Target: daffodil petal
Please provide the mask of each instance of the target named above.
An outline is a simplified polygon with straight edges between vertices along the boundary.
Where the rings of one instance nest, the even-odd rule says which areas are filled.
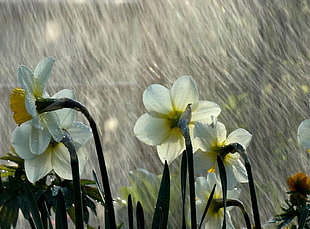
[[[227,133],[225,125],[222,123],[217,121],[215,125],[215,127],[217,138],[217,142],[219,143],[223,143],[226,139]]]
[[[41,96],[47,83],[48,79],[49,79],[52,68],[55,61],[55,59],[51,57],[46,57],[48,58],[45,58],[39,62],[34,71],[34,78],[36,82],[36,94],[37,92],[39,96]]]
[[[157,149],[160,160],[161,160],[164,164],[166,160],[168,164],[172,162],[174,160],[182,153],[185,148],[185,143],[182,135],[179,129],[178,128],[174,128],[174,129],[170,131],[169,137],[161,144],[157,146]]]
[[[76,112],[75,110],[69,108],[65,108],[63,109],[62,109],[55,111],[59,119],[60,125],[63,129],[69,129],[73,123]],[[52,98],[58,98],[56,99],[65,98],[75,99],[75,94],[73,90],[65,89],[63,89],[52,96]]]
[[[60,143],[53,147],[52,148],[53,150],[51,159],[52,167],[56,173],[56,174],[65,179],[72,179],[72,174],[71,167],[70,156],[69,152],[65,146],[61,143]]]
[[[209,187],[209,183],[206,178],[202,177],[198,177],[196,180],[195,185],[195,189],[196,197],[200,200],[207,201],[211,192],[213,187],[212,187],[210,191]]]
[[[48,130],[50,134],[56,142],[60,142],[63,138],[64,135],[62,130],[61,130],[59,121],[58,117],[55,112],[48,112],[40,114],[41,118]]]
[[[193,134],[197,147],[203,150],[204,151],[210,151],[210,147],[213,145],[217,138],[215,130],[207,124],[197,122],[195,125]]]
[[[33,126],[31,126],[29,142],[30,149],[31,153],[37,155],[41,155],[47,148],[50,142],[51,137],[47,129],[48,128],[39,129]]]
[[[298,139],[301,145],[305,147],[305,148],[309,150],[310,148],[310,119],[308,119],[303,121],[302,121],[299,126],[298,129],[297,134],[298,132]]]
[[[248,182],[248,178],[245,166],[244,165],[240,160],[236,160],[233,167],[233,172],[235,176],[237,181],[240,183],[246,183]]]
[[[195,83],[192,78],[193,77],[187,76],[182,76],[175,81],[171,89],[171,96],[173,105],[175,109],[176,110],[180,111],[184,111],[188,104],[192,104],[193,111],[198,104],[199,98],[198,90]]]
[[[225,144],[238,143],[245,147],[245,148],[248,147],[249,144],[251,140],[252,136],[247,130],[240,128],[239,128],[230,133],[225,142]]]
[[[51,154],[54,152],[51,152],[49,148],[44,152],[44,153],[36,157],[31,160],[25,160],[25,169],[26,175],[29,181],[33,183],[34,183],[42,178],[46,175],[52,170],[51,159]]]
[[[26,122],[19,126],[15,128],[15,129],[12,136],[12,145],[14,148],[16,152],[22,159],[27,160],[32,159],[37,155],[32,154],[29,147],[29,139],[31,128],[31,126],[29,122]]]
[[[233,188],[237,185],[237,182],[236,177],[234,173],[233,166],[230,164],[225,164],[225,167],[227,179],[227,189],[229,190]],[[219,171],[217,171],[218,173],[219,175]]]
[[[172,111],[172,106],[169,89],[168,89],[161,85],[157,84],[152,84],[144,91],[143,96],[143,102],[148,112],[153,112],[163,114],[167,114]]]
[[[168,121],[164,119],[152,117],[152,116],[148,114],[143,114],[137,121],[134,127],[134,133],[137,138],[141,141],[147,144],[152,145],[157,145],[161,143],[168,138],[170,131],[170,127]]]
[[[191,120],[193,122],[202,121],[206,122],[210,124],[212,121],[212,117],[218,117],[221,111],[221,109],[219,105],[213,102],[209,101],[199,101],[198,105],[196,109],[192,111],[192,115]]]
[[[26,90],[27,92],[32,93],[34,92],[34,84],[33,73],[31,69],[26,66],[22,65],[18,67],[18,80],[22,87],[22,88]]]
[[[32,94],[27,91],[26,93],[25,100],[25,104],[27,112],[33,117],[37,116],[38,114],[36,109],[35,98]]]
[[[207,153],[200,150],[199,150],[193,155],[194,165],[194,173],[197,175],[205,173],[206,171],[210,169],[214,166],[216,165],[216,155],[215,155],[211,153]]]
[[[70,129],[68,129],[68,131],[72,138],[74,142],[77,151],[81,146],[82,146],[88,142],[92,137],[92,129],[80,122],[78,122],[74,121]]]

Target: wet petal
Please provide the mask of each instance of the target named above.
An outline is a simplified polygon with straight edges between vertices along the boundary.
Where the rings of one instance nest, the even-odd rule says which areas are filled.
[[[38,115],[36,108],[35,99],[34,95],[30,93],[27,91],[26,90],[25,103],[26,109],[29,114],[33,117],[39,116]]]
[[[198,150],[193,156],[194,164],[194,168],[196,176],[197,175],[205,173],[206,171],[210,169],[214,166],[216,165],[216,154],[212,153],[207,153],[200,150]]]
[[[192,108],[194,111],[197,105],[198,105],[199,97],[198,91],[195,83],[192,78],[193,77],[187,76],[182,76],[175,81],[171,89],[171,96],[173,105],[175,109],[176,110],[180,111],[184,111],[186,108],[188,104],[192,104]]]
[[[210,151],[211,146],[216,142],[217,138],[214,128],[212,128],[207,124],[205,124],[197,122],[196,124],[195,122],[194,132],[195,144],[197,144],[197,148],[199,148],[203,150],[204,151]]]
[[[148,114],[143,114],[137,121],[134,127],[134,133],[139,140],[147,144],[152,145],[157,145],[163,142],[169,135],[170,131],[170,127],[168,121],[168,120],[153,117]]]
[[[59,121],[58,117],[55,112],[45,112],[47,113],[43,113],[40,115],[41,119],[44,123],[48,130],[50,134],[56,142],[60,142],[62,139],[64,135],[62,130],[61,130]]]
[[[198,121],[202,121],[206,122],[210,124],[212,121],[212,116],[217,118],[221,111],[221,109],[218,104],[215,103],[210,101],[199,101],[198,105],[196,109],[192,111],[192,116],[191,121],[194,122]]]
[[[240,183],[246,183],[248,182],[248,178],[245,166],[244,165],[240,160],[236,160],[235,164],[234,162],[233,171],[234,175],[235,173],[236,180]]]
[[[59,119],[60,123],[60,127],[64,129],[69,129],[73,123],[76,112],[75,110],[69,108],[66,108],[62,109],[55,111]],[[62,98],[66,98],[75,99],[75,94],[73,90],[65,89],[63,89],[52,96],[52,98],[58,98],[58,99]]]
[[[30,149],[32,153],[32,154],[39,155],[43,153],[47,148],[50,142],[51,137],[47,129],[48,128],[38,129],[33,126],[31,126],[29,142]]]
[[[34,71],[34,77],[36,81],[36,93],[38,93],[37,97],[38,96],[42,96],[43,92],[49,78],[55,59],[51,57],[46,57],[48,58],[45,58],[39,62]]]
[[[61,143],[58,143],[58,144],[52,147],[52,155],[51,159],[52,167],[56,173],[56,174],[65,179],[72,179],[72,173],[71,169],[70,156],[69,152],[65,146]]]
[[[231,133],[230,133],[225,142],[225,144],[238,143],[245,147],[245,148],[248,147],[249,144],[251,140],[252,136],[247,130],[240,128],[235,130]]]
[[[52,169],[51,160],[51,155],[52,153],[49,147],[44,153],[36,157],[31,160],[25,160],[25,167],[26,175],[29,181],[33,183],[39,180],[49,173]]]
[[[75,146],[77,150],[82,146],[88,142],[92,137],[92,129],[80,122],[78,122],[74,121],[70,129],[68,131],[72,138],[74,142]]]
[[[32,159],[37,155],[32,154],[29,147],[29,140],[31,128],[31,124],[29,122],[25,122],[27,123],[24,123],[18,127],[16,127],[13,133],[12,138],[12,144],[16,152],[21,158],[27,160]]]
[[[168,164],[169,164],[181,154],[185,148],[185,143],[182,135],[179,129],[177,128],[173,128],[175,129],[171,130],[169,135],[167,139],[162,144],[157,146],[157,149],[160,160],[161,160],[163,164],[165,161],[166,160]]]
[[[168,89],[161,85],[157,84],[152,84],[154,85],[151,85],[144,91],[143,96],[143,102],[148,112],[154,112],[162,114],[167,114],[172,111],[172,105],[170,96],[170,92]]]
[[[298,139],[301,145],[305,147],[306,149],[310,150],[310,119],[308,119],[301,122],[298,128]]]
[[[18,80],[22,87],[22,88],[26,90],[27,92],[32,93],[34,92],[34,82],[33,73],[31,69],[26,66],[22,66],[24,65],[20,66],[19,65],[18,72]]]

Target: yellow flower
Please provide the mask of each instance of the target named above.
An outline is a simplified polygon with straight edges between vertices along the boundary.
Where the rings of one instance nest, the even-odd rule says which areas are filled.
[[[13,112],[14,112],[13,117],[16,123],[19,125],[27,121],[32,119],[32,117],[27,111],[25,104],[26,91],[24,89],[20,88],[16,88],[12,90],[12,93],[10,99],[10,106]]]
[[[182,76],[175,81],[170,90],[163,86],[158,84],[151,85],[144,91],[143,98],[143,102],[148,112],[140,117],[137,121],[134,128],[134,133],[139,140],[150,145],[157,146],[157,150],[161,161],[170,163],[180,155],[185,148],[185,143],[181,131],[177,125],[181,115],[185,110],[188,104],[191,104],[192,116],[189,125],[190,132],[191,134],[197,121],[202,121],[210,123],[212,116],[217,117],[220,112],[220,108],[216,103],[208,101],[199,101],[199,94],[195,83],[190,76]]]

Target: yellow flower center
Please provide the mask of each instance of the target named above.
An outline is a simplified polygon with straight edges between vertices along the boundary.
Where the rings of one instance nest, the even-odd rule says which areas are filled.
[[[12,93],[10,99],[10,106],[12,111],[14,112],[13,117],[16,123],[19,125],[27,121],[32,119],[32,116],[27,112],[25,104],[25,100],[26,92],[24,89],[20,88],[14,88],[12,91]]]
[[[176,127],[177,127],[177,125],[179,121],[180,117],[183,112],[181,111],[171,111],[167,116],[167,117],[169,124],[170,128],[172,129]]]
[[[209,152],[212,157],[212,159],[215,163],[217,160],[217,155],[224,157],[223,160],[224,165],[227,164],[231,164],[235,159],[233,158],[231,153],[224,152],[223,153],[221,149],[226,146],[225,145],[224,142],[222,143],[215,142],[212,147],[210,147],[211,152]],[[207,171],[211,173],[215,173],[216,171],[216,170],[215,166],[213,166],[208,170]]]

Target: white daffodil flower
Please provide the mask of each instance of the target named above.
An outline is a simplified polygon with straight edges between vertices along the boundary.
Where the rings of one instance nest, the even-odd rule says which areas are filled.
[[[45,151],[52,137],[54,141],[59,142],[63,137],[63,133],[60,127],[59,120],[55,112],[48,112],[39,114],[37,110],[36,101],[49,98],[48,94],[44,90],[51,72],[55,59],[50,57],[48,57],[39,62],[34,71],[33,71],[26,66],[20,66],[18,69],[18,80],[22,87],[13,89],[10,101],[11,108],[14,113],[14,119],[18,125],[27,122],[32,125],[28,133],[30,142],[30,149],[33,154],[40,155]]]
[[[206,215],[204,219],[202,228],[209,229],[209,228],[216,229],[221,229],[223,224],[224,211],[223,206],[223,198],[221,185],[220,181],[214,173],[208,173],[207,178],[203,177],[198,177],[195,183],[196,201],[197,219],[197,223],[200,224],[202,217],[204,211],[213,188],[214,184],[216,184],[215,191],[210,205]],[[226,229],[234,229],[229,212],[233,207],[226,207]],[[235,189],[227,191],[227,199],[237,199],[240,193],[235,187]]]
[[[175,81],[170,90],[163,86],[158,84],[151,85],[144,91],[143,98],[143,102],[148,112],[140,117],[137,121],[134,128],[134,133],[139,140],[150,145],[157,146],[157,149],[160,160],[164,163],[166,159],[169,164],[180,155],[185,148],[185,142],[181,132],[177,125],[181,115],[185,110],[188,104],[191,104],[192,116],[189,125],[190,134],[192,134],[195,123],[199,121],[210,123],[212,116],[217,117],[220,113],[221,109],[216,103],[208,101],[199,101],[199,94],[195,83],[190,76],[182,76]],[[194,143],[192,147],[196,147]]]
[[[68,150],[61,142],[57,142],[50,138],[47,147],[41,155],[32,153],[30,147],[29,134],[33,128],[32,123],[28,121],[22,124],[13,131],[13,146],[16,152],[21,158],[25,160],[25,169],[28,180],[33,183],[41,179],[53,170],[56,174],[65,179],[72,179],[71,165],[70,160],[70,155]],[[92,136],[92,132],[90,128],[79,122],[74,122],[75,111],[71,109],[65,108],[66,109],[57,110],[56,112],[59,118],[61,128],[68,131],[73,140],[74,145],[77,151],[79,163],[80,173],[82,172],[88,158],[88,154],[82,147]],[[74,93],[70,90],[64,89],[53,96],[53,98],[72,98]]]
[[[248,146],[251,140],[252,136],[249,132],[244,129],[240,128],[235,130],[226,137],[226,130],[225,125],[219,122],[215,122],[211,127],[210,125],[201,123],[197,123],[194,130],[194,134],[196,142],[200,149],[198,149],[194,155],[194,163],[195,173],[199,174],[203,173],[207,171],[217,173],[219,176],[219,171],[217,163],[217,155],[221,153],[221,149],[226,146],[233,143],[239,143],[245,148]],[[236,186],[237,182],[244,183],[248,182],[247,173],[245,167],[241,161],[239,153],[229,153],[224,155],[223,162],[226,170],[227,178],[227,182],[228,190]]]
[[[302,146],[304,146],[310,153],[310,119],[308,119],[301,122],[298,128],[298,140]]]

